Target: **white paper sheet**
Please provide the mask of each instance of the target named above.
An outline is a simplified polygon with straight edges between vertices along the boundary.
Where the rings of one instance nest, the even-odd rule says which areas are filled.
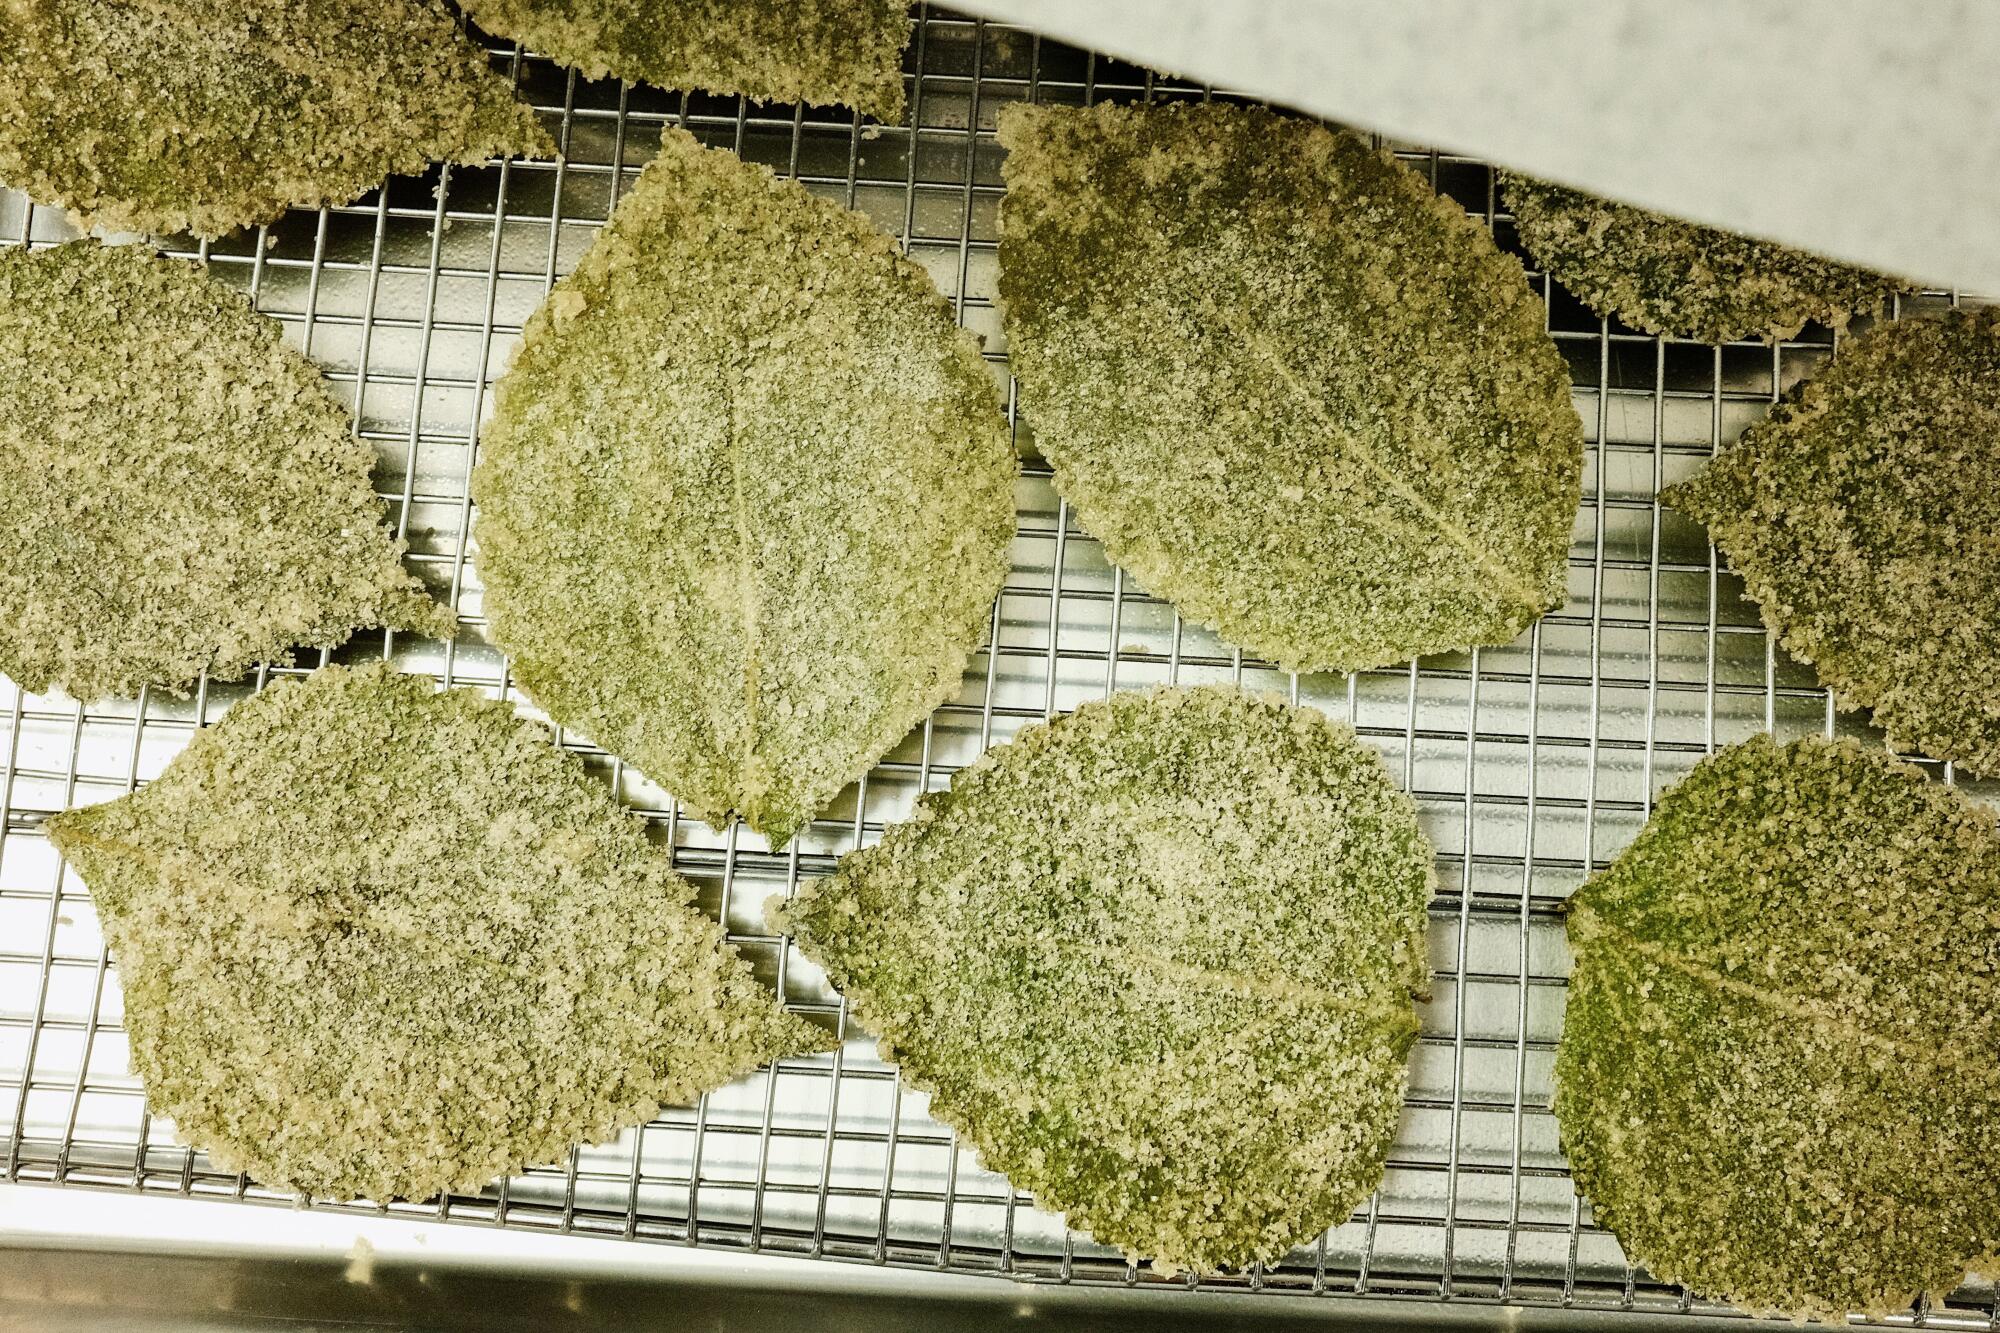
[[[1408,140],[1469,153],[1604,195],[1790,243],[1917,279],[2000,296],[2000,0],[954,0],[955,5],[1134,60]]]

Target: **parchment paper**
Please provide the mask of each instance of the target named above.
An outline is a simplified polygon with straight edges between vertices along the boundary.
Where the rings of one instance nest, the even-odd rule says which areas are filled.
[[[1467,153],[1599,193],[1923,280],[2000,296],[2000,0],[954,0],[957,7],[1025,24],[1051,35],[1402,139]]]

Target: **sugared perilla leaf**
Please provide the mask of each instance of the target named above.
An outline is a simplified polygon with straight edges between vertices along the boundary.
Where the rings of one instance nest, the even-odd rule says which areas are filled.
[[[0,182],[67,209],[86,227],[212,236],[271,220],[288,208],[343,204],[392,174],[418,172],[430,161],[477,162],[496,155],[554,156],[554,143],[437,0],[9,0],[0,6]]]
[[[989,1166],[1101,1241],[1168,1267],[1206,1269],[1274,1259],[1347,1216],[1378,1182],[1402,1106],[1406,1054],[1419,1029],[1411,998],[1427,989],[1425,923],[1433,857],[1409,798],[1393,786],[1378,756],[1315,711],[1214,687],[1113,695],[990,751],[871,848],[848,855],[833,876],[807,886],[783,915],[909,1080],[931,1093],[930,1112],[960,1130]]]
[[[91,890],[123,986],[125,1023],[150,1107],[224,1169],[240,1169],[266,1185],[332,1197],[413,1198],[480,1188],[496,1176],[612,1135],[772,1059],[826,1046],[817,1029],[779,1008],[630,816],[535,724],[517,719],[507,705],[377,666],[352,671],[334,666],[241,703],[136,795],[55,816],[48,831]]]
[[[1788,652],[1811,665],[1844,706],[1869,708],[1896,748],[1953,760],[1978,773],[2000,773],[2000,431],[2000,309],[1881,324],[1847,344],[1832,364],[1806,381],[1691,481],[1666,489],[1661,499],[1701,522],[1760,607],[1766,625]]]
[[[0,251],[0,566],[0,670],[31,691],[57,685],[81,701],[135,693],[148,683],[183,694],[203,671],[228,680],[297,646],[336,647],[358,626],[384,625],[449,638],[456,622],[397,562],[403,544],[389,533],[369,478],[374,457],[312,364],[284,343],[279,325],[195,266],[154,256],[149,250],[80,241],[44,251]]]
[[[518,681],[556,719],[632,762],[712,823],[733,812],[780,843],[956,689],[1006,573],[1016,465],[993,377],[926,275],[862,217],[674,129],[588,253],[529,322],[518,357],[503,379],[474,479],[479,560],[494,640],[511,654]]]
[[[616,77],[668,87],[783,102],[848,105],[887,122],[901,119],[904,101],[901,55],[911,33],[907,5],[900,0],[464,0],[467,13],[489,32],[517,40],[594,78]]]
[[[1747,338],[1769,341],[1794,336],[1810,319],[1844,328],[1856,312],[1872,313],[1908,283],[1796,249],[1621,204],[1531,178],[1501,172],[1499,182],[1523,245],[1543,269],[1593,310],[1646,332],[1716,343]]]
[[[1762,736],[1712,756],[1666,793],[1634,845],[1570,899],[1567,934],[1576,957],[1555,1071],[1555,1109],[1575,1178],[1597,1217],[1654,1276],[1751,1309],[1842,1320],[1848,1311],[1888,1312],[1957,1286],[1968,1266],[2000,1252],[2000,840],[1993,813],[1877,750],[1808,738],[1782,747]]]
[[[1359,669],[1509,639],[1564,598],[1566,557],[1580,493],[1582,438],[1566,372],[1518,263],[1498,251],[1484,227],[1388,156],[1308,122],[1223,104],[1148,108],[1104,104],[1085,109],[1011,105],[999,120],[1006,158],[999,275],[1011,359],[1026,420],[1080,522],[1143,585],[1232,642],[1294,669]]]

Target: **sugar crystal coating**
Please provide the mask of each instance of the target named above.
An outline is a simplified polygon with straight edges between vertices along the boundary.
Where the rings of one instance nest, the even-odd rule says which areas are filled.
[[[235,679],[263,660],[287,661],[292,647],[336,647],[358,626],[381,625],[449,638],[456,622],[398,562],[404,545],[384,527],[385,510],[369,484],[374,457],[312,363],[283,343],[280,326],[193,264],[159,258],[145,248],[80,241],[45,250],[0,250],[0,507],[0,671],[33,692],[55,685],[86,702],[150,685],[183,694],[205,669],[215,679]]]
[[[1566,558],[1580,494],[1583,442],[1566,372],[1518,263],[1498,251],[1484,227],[1385,154],[1307,122],[1225,104],[1144,108],[1103,104],[1088,109],[1011,105],[1000,116],[1008,192],[1002,204],[1000,293],[1024,417],[1080,522],[1144,586],[1232,642],[1296,670],[1354,670],[1509,639],[1564,598]]]
[[[533,317],[499,392],[474,479],[479,557],[494,640],[511,654],[518,681],[556,719],[632,762],[711,823],[735,813],[779,844],[957,689],[1006,573],[1016,464],[992,375],[925,273],[861,216],[672,129],[659,155],[627,194],[600,238]]]
[[[125,1023],[151,1111],[170,1117],[183,1140],[269,1186],[340,1198],[415,1198],[480,1188],[496,1177],[612,1135],[772,1059],[825,1047],[822,1033],[778,1007],[632,817],[545,732],[501,703],[376,665],[354,671],[332,666],[239,704],[137,794],[53,817],[48,832],[91,890],[123,987]]]
[[[554,156],[553,142],[436,0],[9,0],[0,6],[0,181],[69,210],[87,227],[212,236],[274,219],[287,208],[344,204],[392,174],[418,172],[430,161],[477,162],[496,155]]]
[[[1766,626],[1789,653],[1811,665],[1844,706],[1869,708],[1896,748],[1956,761],[1975,773],[2000,774],[2000,485],[2000,309],[1881,324],[1847,343],[1832,364],[1806,381],[1696,477],[1664,491],[1661,499],[1701,522],[1759,606]]]
[[[846,856],[832,876],[808,885],[782,915],[914,1086],[930,1091],[930,1112],[958,1129],[991,1167],[1101,1241],[1166,1268],[1206,1270],[1277,1258],[1347,1216],[1377,1183],[1402,1110],[1406,1055],[1419,1030],[1411,998],[1427,989],[1425,926],[1433,859],[1410,799],[1394,787],[1378,755],[1319,713],[1222,687],[1114,694],[991,750],[872,847]]]
[[[1872,313],[1907,283],[1794,248],[1626,205],[1531,178],[1500,172],[1500,189],[1523,244],[1541,267],[1593,310],[1645,332],[1715,342],[1752,338],[1768,342],[1795,336],[1809,320],[1844,328],[1856,312]]]
[[[1994,813],[1875,749],[1811,738],[1780,746],[1762,736],[1712,755],[1666,793],[1633,846],[1571,898],[1567,926],[1576,961],[1555,1068],[1555,1110],[1576,1180],[1596,1216],[1654,1276],[1751,1310],[1834,1319],[1904,1309],[1918,1293],[1944,1293],[2000,1247],[2000,993],[2000,839]]]
[[[911,33],[907,5],[900,0],[465,0],[466,12],[488,31],[518,40],[594,78],[615,77],[676,88],[775,101],[849,105],[886,122],[901,119],[904,103],[901,55]]]

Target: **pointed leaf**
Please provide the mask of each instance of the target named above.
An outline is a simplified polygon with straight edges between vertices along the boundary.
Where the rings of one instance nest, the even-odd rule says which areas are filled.
[[[1946,1292],[2000,1240],[2000,843],[1992,813],[1876,750],[1812,738],[1781,747],[1761,736],[1708,758],[1666,794],[1633,846],[1571,898],[1567,930],[1576,958],[1554,1078],[1563,1145],[1595,1216],[1653,1276],[1753,1310],[1831,1318],[1904,1309],[1918,1292]]]
[[[1957,761],[1972,772],[2000,775],[2000,486],[2000,310],[1882,324],[1859,337],[1691,481],[1665,490],[1661,499],[1705,524],[1782,646],[1815,670],[1845,707],[1868,707],[1896,749]]]
[[[824,1047],[824,1038],[763,990],[643,831],[538,725],[518,720],[506,705],[377,666],[351,671],[334,666],[241,703],[136,795],[54,817],[48,830],[92,891],[123,986],[125,1021],[150,1107],[225,1170],[242,1169],[265,1185],[337,1197],[414,1198],[479,1188],[496,1176],[611,1136],[773,1058]]]
[[[1000,257],[1009,351],[1027,423],[1082,525],[1147,588],[1229,640],[1290,668],[1353,670],[1508,639],[1564,598],[1566,558],[1580,491],[1582,438],[1565,371],[1517,262],[1497,252],[1487,231],[1410,171],[1351,137],[1256,110],[1220,105],[1138,108],[1105,104],[1085,109],[1016,105],[1002,112],[999,137],[1008,150]]]
[[[612,77],[765,101],[848,105],[884,121],[901,120],[904,105],[902,53],[910,35],[909,8],[902,0],[663,0],[642,5],[629,0],[465,0],[466,12],[487,31],[519,41],[594,78]]]
[[[436,0],[145,0],[11,0],[0,7],[0,181],[70,210],[85,227],[212,236],[274,219],[287,208],[344,204],[392,174],[419,172],[429,161],[478,162],[495,155],[554,156],[553,142]]]
[[[786,914],[803,949],[822,965],[910,1082],[931,1092],[930,1112],[959,1129],[993,1168],[1103,1241],[1171,1270],[1270,1261],[1346,1217],[1377,1183],[1401,1110],[1406,1054],[1418,1031],[1411,996],[1426,989],[1425,924],[1432,856],[1408,797],[1393,787],[1378,756],[1317,713],[1223,688],[1116,694],[991,751],[874,847],[846,856],[833,876],[806,887]]]
[[[924,273],[860,216],[670,129],[659,156],[627,195],[601,237],[528,324],[518,357],[502,381],[474,480],[480,569],[494,641],[510,653],[519,683],[555,718],[638,766],[711,823],[735,812],[779,844],[956,690],[1006,572],[1015,463],[992,377]]]
[[[1647,332],[1716,343],[1752,338],[1767,342],[1791,338],[1810,320],[1844,328],[1856,312],[1873,314],[1908,283],[1797,249],[1690,222],[1512,174],[1500,172],[1499,183],[1523,245],[1547,273],[1595,311]]]
[[[383,527],[384,511],[369,482],[374,456],[311,363],[283,343],[280,327],[194,265],[156,257],[146,249],[84,241],[42,251],[0,251],[0,498],[0,669],[29,691],[58,685],[80,700],[133,694],[148,683],[183,694],[202,672],[232,680],[263,660],[287,661],[291,646],[334,647],[359,626],[384,625],[450,638],[456,622],[397,562],[404,546]]]

